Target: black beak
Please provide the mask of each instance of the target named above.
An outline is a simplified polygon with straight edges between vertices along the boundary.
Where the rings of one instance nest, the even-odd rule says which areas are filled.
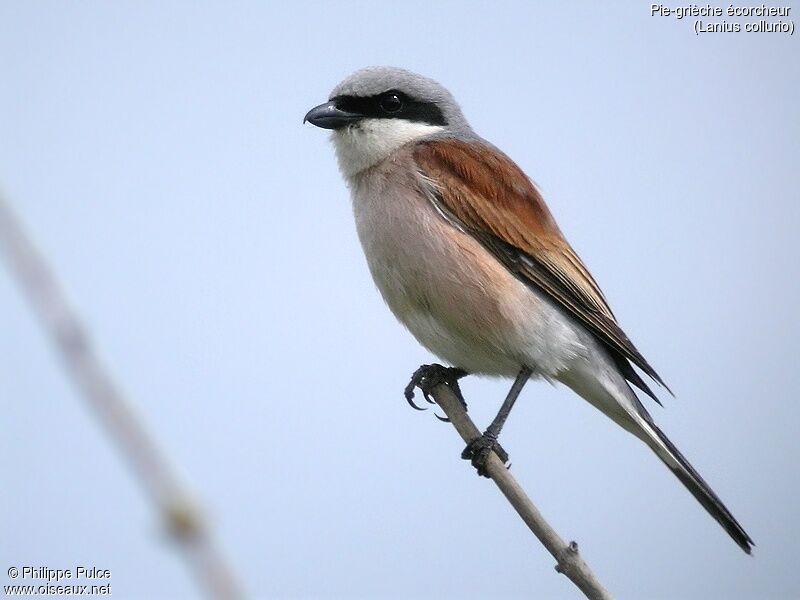
[[[315,126],[327,129],[338,129],[363,118],[363,115],[358,114],[345,111],[337,107],[335,101],[331,101],[312,108],[305,116],[303,122],[309,122]]]

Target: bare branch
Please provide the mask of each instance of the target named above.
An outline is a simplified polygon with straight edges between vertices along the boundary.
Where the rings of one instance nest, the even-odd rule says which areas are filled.
[[[579,554],[577,543],[573,541],[567,544],[548,523],[496,454],[491,452],[488,458],[486,467],[489,475],[528,527],[550,553],[557,560],[556,571],[565,574],[590,600],[611,600],[612,596],[602,585]],[[424,390],[430,394],[445,413],[463,440],[468,443],[480,436],[480,432],[468,415],[460,400],[446,383],[440,382]]]
[[[18,223],[4,199],[0,194],[0,245],[10,268],[50,337],[67,370],[86,401],[110,436],[161,513],[167,530],[183,552],[209,597],[226,600],[241,597],[240,588],[229,565],[214,541],[201,515],[166,459],[160,451],[98,357],[81,322],[68,305],[55,278]]]

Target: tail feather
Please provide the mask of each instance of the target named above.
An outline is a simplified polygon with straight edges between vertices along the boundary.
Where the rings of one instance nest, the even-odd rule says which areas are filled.
[[[627,377],[633,370],[627,371],[607,355],[598,352],[584,362],[575,362],[570,369],[559,373],[558,379],[622,427],[646,443],[668,467],[708,512],[746,553],[751,554],[754,542],[706,482],[675,446],[657,426],[631,387],[629,381],[647,393],[652,394],[644,383],[640,386],[637,377]]]
[[[747,554],[751,554],[754,542],[711,488],[671,441],[652,421],[648,419],[647,428],[654,434],[655,438],[647,441],[661,459],[708,512],[725,530],[731,537]]]

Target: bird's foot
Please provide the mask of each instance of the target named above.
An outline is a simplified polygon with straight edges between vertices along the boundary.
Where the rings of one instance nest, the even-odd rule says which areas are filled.
[[[492,451],[498,456],[503,464],[507,464],[509,457],[507,453],[500,445],[495,437],[484,433],[479,437],[470,442],[461,454],[461,459],[470,460],[472,465],[476,468],[479,476],[489,477],[486,466],[489,455]]]
[[[413,401],[415,388],[419,388],[422,392],[423,396],[428,403],[435,404],[429,393],[436,385],[445,384],[455,393],[465,410],[467,406],[460,389],[458,380],[468,374],[462,369],[451,367],[445,367],[439,364],[421,365],[414,373],[405,389],[405,397],[410,406],[417,410],[425,410],[425,408],[416,405]],[[448,420],[442,418],[437,416],[441,420]]]

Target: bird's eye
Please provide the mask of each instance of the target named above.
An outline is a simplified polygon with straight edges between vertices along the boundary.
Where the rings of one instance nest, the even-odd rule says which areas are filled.
[[[391,92],[383,95],[380,99],[379,104],[382,110],[388,113],[395,113],[401,110],[403,106],[403,101],[397,93]]]

